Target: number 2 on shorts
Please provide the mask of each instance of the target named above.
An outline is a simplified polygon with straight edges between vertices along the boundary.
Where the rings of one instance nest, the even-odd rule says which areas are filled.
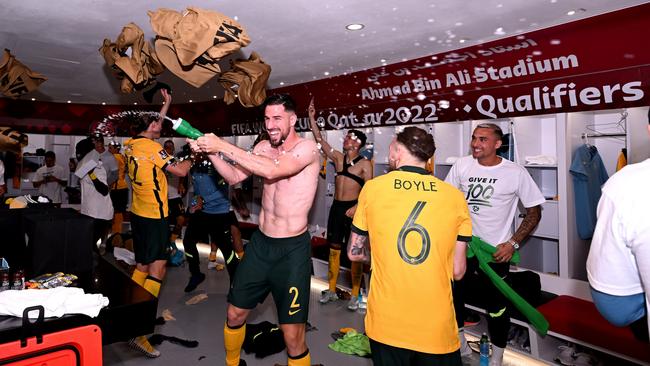
[[[295,287],[291,287],[289,290],[289,294],[293,294],[293,298],[290,306],[289,315],[293,315],[300,311],[300,305],[297,301],[299,293],[299,290]],[[296,310],[290,310],[292,309],[298,309]]]

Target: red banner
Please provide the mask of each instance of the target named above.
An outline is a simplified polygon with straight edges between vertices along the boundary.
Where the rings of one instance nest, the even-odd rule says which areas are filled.
[[[647,38],[650,21],[650,3],[631,8],[471,47],[354,73],[276,89],[268,93],[282,92],[292,94],[299,106],[299,131],[307,128],[306,108],[310,98],[315,97],[320,119],[328,129],[398,125],[476,119],[490,119],[516,116],[640,106],[649,105],[650,55]],[[122,110],[134,109],[123,106],[100,106],[18,101],[0,99],[0,125],[21,126],[27,132],[70,134],[86,134],[90,123]],[[257,134],[263,126],[260,111],[254,108],[247,109],[237,105],[225,106],[221,100],[172,106],[168,115],[182,117],[204,132],[213,132],[223,135]]]

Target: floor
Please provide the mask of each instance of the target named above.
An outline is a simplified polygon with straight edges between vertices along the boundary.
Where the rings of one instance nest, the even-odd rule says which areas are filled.
[[[169,310],[175,319],[156,327],[155,332],[161,334],[200,342],[197,348],[188,348],[165,341],[157,349],[162,353],[158,359],[148,359],[132,350],[124,342],[103,346],[103,359],[105,365],[181,365],[185,366],[200,365],[223,365],[224,361],[223,338],[222,333],[225,317],[228,276],[226,271],[207,270],[207,254],[209,246],[200,247],[203,272],[207,275],[206,280],[194,291],[188,294],[183,291],[189,277],[189,273],[187,267],[168,267],[168,272],[160,296],[158,308],[159,316],[165,310]],[[307,343],[310,349],[312,362],[330,366],[368,366],[372,364],[369,359],[338,353],[329,349],[327,345],[333,342],[330,334],[343,327],[351,327],[363,331],[363,314],[347,310],[345,300],[321,306],[318,300],[321,291],[326,285],[323,281],[313,279],[310,306],[310,323],[318,329],[307,333]],[[272,298],[268,299],[250,314],[249,322],[254,323],[266,320],[277,324],[277,318]],[[255,359],[254,355],[242,355],[249,366],[266,366],[278,363],[286,365],[286,354],[282,352],[262,359]],[[523,358],[517,354],[506,354],[505,365],[521,365],[542,364],[528,358]],[[185,305],[186,300],[200,294],[206,294],[208,298],[194,305]],[[472,358],[463,361],[467,365],[478,365],[478,353]]]

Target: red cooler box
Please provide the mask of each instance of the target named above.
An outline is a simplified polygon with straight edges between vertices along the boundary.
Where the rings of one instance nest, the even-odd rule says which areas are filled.
[[[23,366],[30,366],[34,365],[43,366],[89,366],[102,365],[102,352],[101,329],[95,325],[89,325],[55,332],[47,334],[39,334],[38,329],[43,317],[43,307],[33,307],[25,310],[23,317],[23,338],[16,341],[0,344],[0,365]],[[26,313],[30,311],[40,311],[38,320],[34,323],[30,322]]]

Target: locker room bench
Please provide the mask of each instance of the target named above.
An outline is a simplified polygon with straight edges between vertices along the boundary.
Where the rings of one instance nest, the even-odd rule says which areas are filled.
[[[550,323],[549,335],[588,347],[606,353],[635,362],[640,362],[650,363],[650,343],[646,343],[636,339],[629,327],[616,327],[605,320],[592,302],[565,295],[561,295],[537,308]]]

